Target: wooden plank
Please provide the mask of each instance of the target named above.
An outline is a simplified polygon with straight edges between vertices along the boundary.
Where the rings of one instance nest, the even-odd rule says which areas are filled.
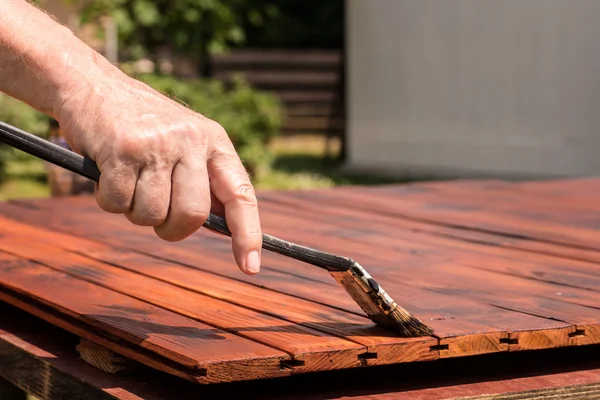
[[[114,389],[100,390],[89,382],[101,382],[102,377],[100,372],[78,360],[72,349],[74,344],[72,338],[67,336],[60,330],[42,320],[32,318],[0,302],[0,312],[2,316],[0,324],[0,376],[4,377],[27,392],[42,400],[59,399],[68,399],[113,400],[118,397],[113,396],[111,392],[117,394]],[[122,400],[141,400],[136,396],[122,396]],[[36,344],[40,342],[45,343],[41,346]]]
[[[238,75],[242,75],[245,81],[254,86],[265,88],[277,88],[288,87],[311,88],[315,87],[337,89],[336,85],[340,82],[340,73],[334,70],[314,71],[305,72],[303,71],[275,70],[261,71],[251,70],[245,71],[218,71],[214,77],[229,83]]]
[[[549,321],[544,319],[498,309],[467,300],[406,286],[396,287],[397,293],[402,293],[402,305],[434,327],[436,336],[441,338],[440,344],[447,349],[442,348],[441,356],[446,357],[508,350],[508,344],[502,341],[508,339],[508,332],[531,330],[545,337],[556,334],[557,340],[568,342],[568,336],[575,328],[568,324]],[[89,229],[90,222],[94,220],[92,215],[101,216],[103,221],[103,235],[116,246],[123,245],[124,235],[129,229],[139,231],[136,227],[129,227],[125,221],[105,217],[99,212],[85,212],[86,226],[78,225],[77,221],[56,209],[49,208],[44,211],[56,217],[66,219],[52,227],[57,230],[61,226],[68,226],[72,232],[85,232],[93,237],[96,233]],[[201,242],[206,238],[193,238],[185,243],[177,244],[180,250],[177,254],[178,258],[172,252],[167,256],[192,266],[206,268],[205,264],[198,263],[199,254],[206,255],[216,251],[215,257],[208,260],[214,260],[230,251],[228,243],[217,236],[209,244]],[[341,289],[332,287],[341,293],[336,296],[324,295],[322,290],[307,290],[304,284],[295,284],[290,275],[286,279],[287,283],[286,292],[314,301],[336,304],[339,299],[347,299],[347,295]],[[143,237],[146,241],[144,252],[164,257],[162,244],[152,236],[137,234],[136,249]],[[298,274],[299,265],[279,256],[276,267]],[[262,286],[282,291],[280,279],[274,283],[259,276],[250,278]],[[302,277],[310,277],[313,282],[324,278],[321,272],[309,267],[302,270]],[[72,211],[76,209],[77,203],[85,204],[84,199],[77,199],[68,208]],[[495,323],[496,318],[503,319],[500,324]],[[450,312],[455,318],[445,318]],[[84,211],[78,210],[77,215],[84,215]],[[43,205],[50,206],[52,202],[44,202]],[[327,284],[334,285],[330,277]],[[193,252],[187,250],[186,246],[193,248]],[[112,229],[112,223],[119,227]],[[555,344],[547,342],[548,346]],[[62,240],[65,244],[70,241]],[[222,273],[223,269],[217,269]]]
[[[132,360],[85,338],[81,338],[80,342],[76,346],[77,351],[82,360],[95,367],[103,371],[111,374],[124,373],[134,373],[138,364]]]
[[[36,237],[34,254],[29,256],[37,261],[75,274],[83,279],[92,279],[98,283],[100,279],[88,278],[95,271],[107,271],[106,267],[100,261],[120,266],[128,271],[118,271],[113,267],[107,267],[112,273],[125,274],[138,285],[155,290],[161,283],[150,282],[144,277],[139,278],[131,271],[212,297],[204,304],[212,304],[213,299],[218,299],[279,318],[326,333],[320,335],[310,332],[316,337],[311,347],[316,351],[320,345],[317,338],[327,337],[328,352],[335,352],[334,344],[342,343],[341,353],[347,344],[343,341],[332,341],[331,334],[365,346],[361,352],[372,353],[368,359],[359,354],[351,361],[355,366],[436,359],[438,354],[429,349],[438,343],[434,338],[399,338],[387,331],[376,327],[368,319],[334,308],[313,303],[294,297],[275,292],[269,292],[257,287],[138,254],[127,253],[78,238],[46,233],[39,229],[26,227],[17,227],[14,223],[5,221],[6,231],[1,227],[4,240],[0,244],[2,250],[22,256],[28,255],[27,245],[23,244],[23,237]],[[172,303],[145,295],[141,295],[144,300],[175,309]],[[62,266],[67,257],[77,264],[77,271]],[[105,280],[101,283],[117,290],[128,290],[121,284],[110,284]],[[91,259],[61,250],[62,246],[95,259]],[[303,336],[286,338],[291,343],[302,343]],[[332,368],[339,368],[335,354],[333,361],[328,361]],[[253,339],[265,341],[264,334],[259,332]],[[186,293],[186,302],[194,302],[194,296]],[[259,315],[251,318],[264,322],[266,318]],[[273,325],[272,319],[266,319],[265,326]],[[223,322],[210,320],[221,327]],[[239,321],[241,312],[234,312]],[[246,335],[243,328],[239,328],[241,335]],[[126,293],[136,296],[131,290]],[[216,303],[215,308],[223,308]],[[47,241],[51,246],[40,242]],[[359,346],[353,345],[353,350]],[[306,365],[306,370],[312,366]]]
[[[337,94],[331,91],[325,90],[312,90],[308,91],[292,90],[278,90],[273,92],[283,103],[290,104],[313,104],[320,103],[324,105],[333,102],[337,100]]]
[[[596,310],[577,304],[563,301],[561,297],[553,296],[556,292],[574,296],[576,291],[563,286],[546,284],[508,275],[500,275],[493,273],[500,266],[519,269],[518,262],[506,262],[474,253],[462,253],[455,251],[448,258],[428,255],[436,252],[435,247],[425,248],[410,255],[411,243],[392,240],[387,242],[380,236],[359,235],[360,241],[352,240],[352,246],[348,249],[348,242],[333,240],[318,234],[312,233],[308,235],[296,235],[295,239],[305,245],[314,247],[327,240],[328,248],[334,252],[345,252],[354,259],[368,259],[370,270],[383,281],[392,293],[402,293],[396,286],[408,282],[413,286],[449,295],[479,300],[493,306],[561,321],[575,325],[565,330],[552,328],[547,331],[530,329],[534,332],[513,333],[510,338],[521,337],[517,346],[511,348],[528,349],[577,344],[600,343],[600,320]],[[600,305],[600,295],[593,296],[583,291],[579,291],[577,300]],[[477,265],[494,263],[487,270],[468,266],[473,265],[474,259]],[[571,337],[577,329],[587,331],[586,335]],[[278,228],[266,224],[276,235]],[[377,253],[373,255],[373,246],[377,246]],[[448,309],[448,317],[453,317],[452,311]],[[452,253],[444,249],[441,254]],[[541,297],[541,293],[546,293],[547,297]],[[393,243],[402,243],[396,247]]]
[[[24,237],[13,237],[5,235],[0,247],[4,251],[34,260],[55,269],[73,276],[186,316],[223,330],[288,353],[295,360],[293,372],[298,373],[327,369],[335,369],[362,366],[360,355],[368,350],[362,345],[277,318],[188,290],[126,270],[61,250],[34,240],[24,241]],[[237,374],[235,366],[231,366],[231,374]]]
[[[0,302],[0,362],[0,375],[24,388],[42,400],[73,399],[167,400],[173,398],[176,389],[178,398],[234,398],[244,393],[244,399],[279,400],[298,400],[303,398],[352,399],[360,400],[376,399],[400,399],[405,398],[423,400],[458,398],[488,394],[496,396],[520,393],[522,398],[530,398],[533,394],[574,393],[589,393],[600,380],[599,346],[543,351],[441,360],[433,363],[404,364],[376,369],[361,369],[299,375],[292,377],[265,381],[243,382],[233,385],[197,385],[148,369],[137,375],[116,376],[104,373],[84,363],[73,350],[78,338],[43,321],[29,316]]]
[[[76,279],[47,267],[4,254],[0,254],[0,298],[92,341],[98,341],[98,329],[136,346],[124,355],[158,369],[201,383],[217,382],[260,377],[282,376],[290,373],[281,367],[281,363],[290,358],[284,353],[165,310],[155,307],[93,284]],[[125,349],[102,340],[102,345],[121,354]],[[167,361],[158,363],[145,353],[143,349],[159,356]],[[231,370],[244,372],[238,376],[233,375]],[[179,370],[177,364],[188,369]],[[86,326],[97,328],[90,331]],[[81,328],[79,321],[86,325]]]
[[[342,130],[344,122],[341,118],[321,117],[285,117],[283,121],[284,125],[283,129],[287,130],[306,131],[325,130],[329,129],[336,130]]]
[[[262,213],[263,223],[268,229],[277,230],[276,219],[284,219],[285,223],[294,224],[294,219],[307,218],[319,210],[327,213],[328,219],[323,218],[318,226],[309,227],[312,236],[317,240],[314,231],[319,230],[324,236],[336,230],[344,230],[344,241],[357,242],[356,246],[371,244],[376,246],[391,248],[402,254],[413,254],[417,257],[426,259],[435,256],[439,261],[454,262],[480,269],[485,269],[492,272],[498,272],[546,282],[562,283],[570,287],[580,287],[591,290],[600,288],[596,264],[565,259],[539,254],[533,254],[517,250],[501,248],[493,243],[472,242],[399,229],[386,218],[369,215],[368,221],[362,220],[358,215],[342,214],[344,218],[336,218],[330,221],[329,216],[342,211],[338,208],[331,209],[323,205],[301,208],[296,205],[287,207],[268,202],[266,207],[269,211]],[[280,215],[293,211],[294,217],[281,217]],[[382,239],[382,235],[377,232],[385,231],[386,237]],[[327,243],[332,244],[334,239],[330,239]],[[273,215],[269,218],[272,211],[277,212]]]
[[[415,289],[404,288],[408,296],[412,298],[409,308],[413,308],[435,328],[437,336],[443,335],[443,346],[450,346],[443,352],[444,356],[456,355],[460,354],[467,355],[481,352],[502,351],[508,349],[505,344],[500,343],[500,339],[507,338],[506,333],[499,328],[480,324],[470,321],[476,319],[470,315],[484,312],[475,304],[469,303],[461,305],[466,309],[462,313],[465,320],[444,319],[443,314],[435,310],[441,303],[448,303],[450,297],[432,295]],[[401,361],[408,357],[433,357],[422,350],[399,353],[395,348],[399,345],[406,346],[406,339],[398,340],[387,339],[387,344],[379,337],[361,338],[368,332],[362,332],[346,327],[343,332],[347,337],[365,344],[374,352],[378,352],[378,357],[366,362],[371,364]],[[352,308],[357,308],[347,294],[327,274],[326,281],[327,289],[316,289],[305,286],[323,277],[312,275],[313,281],[304,283],[294,283],[290,276],[285,277],[292,294],[310,299],[316,295],[321,302],[344,308],[344,303],[340,304],[340,299],[351,304]],[[44,235],[40,232],[36,232],[35,236],[42,240],[58,240],[57,247],[73,246],[75,250],[81,251],[83,246],[72,238],[57,236],[55,232],[50,235]],[[235,289],[228,293],[223,293],[223,281],[218,282],[217,287],[221,293],[212,291],[211,295],[224,296],[233,301],[239,302],[244,300],[242,295]],[[270,311],[279,313],[286,312],[293,312],[286,317],[299,321],[299,311],[315,309],[314,305],[304,302],[295,310],[282,309]],[[197,278],[192,278],[188,271],[184,271],[181,280],[199,279],[196,290],[206,291],[210,281],[201,279],[202,275],[198,273],[192,274]],[[13,244],[7,234],[3,231],[5,239],[0,245],[7,251],[16,251],[18,245]],[[246,304],[256,303],[256,299],[266,295],[264,291],[252,291],[246,287],[242,293],[255,293],[256,298],[249,297]],[[311,326],[321,330],[332,330],[331,321],[323,321],[328,325],[323,326],[323,322],[312,323]],[[327,310],[326,313],[321,309],[317,308],[313,314],[309,314],[303,318],[314,319],[316,315],[324,315],[331,314],[335,310]],[[286,297],[278,301],[276,293],[270,293],[268,297],[276,299],[275,305],[291,303]],[[141,265],[159,265],[158,270],[167,271],[164,263],[152,263],[146,259]],[[276,290],[280,289],[279,280],[274,283],[270,280],[266,284]],[[22,227],[18,230],[21,234],[32,233],[32,229],[28,227]],[[15,232],[17,227],[9,222],[5,222],[2,226],[10,226],[9,230]],[[102,258],[106,257],[113,262],[115,256],[102,252]],[[205,253],[210,250],[205,247],[201,253],[196,246],[194,255]],[[112,236],[111,231],[105,223],[103,231]],[[163,273],[163,277],[167,276],[173,279],[173,275],[169,272]],[[460,332],[465,333],[466,328],[471,335],[460,336]],[[194,257],[191,253],[187,252],[187,259]],[[322,271],[309,268],[310,273]],[[260,308],[270,307],[270,304],[262,304]],[[258,282],[261,287],[265,287],[265,282]],[[84,250],[90,255],[96,251]],[[339,313],[334,313],[335,318],[339,320]],[[340,327],[334,327],[339,335]],[[462,302],[458,301],[456,307],[460,307]],[[302,320],[301,324],[307,324],[307,320]],[[28,249],[22,248],[23,255]],[[236,271],[230,276],[237,277]],[[127,267],[132,268],[131,264],[127,262]],[[424,305],[429,304],[429,311]],[[170,272],[177,267],[172,266]],[[292,267],[298,269],[297,264]],[[391,348],[385,350],[386,345]],[[497,310],[486,310],[489,312]]]
[[[443,224],[448,226],[468,228],[507,236],[528,237],[533,239],[542,240],[556,244],[566,244],[594,249],[600,249],[600,232],[590,227],[567,225],[544,219],[548,213],[536,218],[532,211],[526,215],[522,212],[504,213],[488,210],[485,202],[479,203],[422,193],[405,193],[385,196],[379,192],[360,192],[356,190],[340,189],[334,192],[321,191],[299,192],[296,196],[315,202],[327,202],[349,206],[398,218],[406,218],[434,224]],[[591,223],[580,220],[580,225]]]
[[[476,244],[423,235],[415,237],[409,233],[395,230],[389,222],[377,224],[371,217],[367,221],[349,217],[338,219],[338,227],[327,225],[328,218],[322,217],[319,224],[310,226],[305,232],[300,221],[313,217],[317,211],[328,211],[321,204],[306,212],[294,207],[283,211],[270,203],[266,203],[262,216],[264,228],[276,234],[285,234],[279,227],[287,225],[295,226],[297,231],[294,240],[299,240],[306,246],[317,246],[325,242],[331,251],[347,251],[348,241],[353,242],[349,255],[356,259],[367,259],[376,265],[386,263],[378,258],[387,254],[390,261],[400,263],[406,267],[414,267],[401,278],[402,282],[409,282],[423,288],[430,288],[459,296],[461,290],[471,298],[481,299],[490,304],[531,314],[558,318],[578,326],[581,331],[587,331],[590,336],[574,335],[577,344],[596,343],[599,339],[595,307],[600,303],[600,297],[597,293],[544,282],[543,275],[551,282],[561,281],[574,286],[579,282],[585,282],[587,289],[598,290],[600,286],[596,264],[574,262],[554,257],[533,255],[534,262],[523,261],[523,253]],[[391,272],[403,271],[388,265],[383,271],[377,271],[393,289]],[[344,240],[337,240],[326,234],[346,229]],[[439,286],[431,286],[431,276],[435,276]],[[565,343],[574,341],[564,336],[560,339]],[[377,255],[373,256],[372,246],[378,247]],[[519,287],[520,291],[506,290]],[[358,229],[362,225],[368,229]],[[322,235],[314,231],[322,231]]]
[[[310,226],[307,231],[314,235],[317,230],[324,235],[329,235],[333,232],[344,231],[344,240],[366,244],[370,243],[377,246],[390,246],[403,254],[413,254],[425,257],[433,255],[458,262],[495,272],[500,272],[532,279],[587,289],[596,289],[600,287],[600,277],[597,272],[597,264],[575,260],[569,260],[545,254],[537,254],[499,246],[498,239],[494,242],[489,239],[466,240],[448,236],[448,237],[410,230],[402,223],[391,222],[388,217],[346,210],[321,204],[317,205],[307,202],[302,203],[296,199],[293,205],[280,204],[263,200],[266,211],[262,213],[263,224],[272,230],[277,230],[282,223],[297,225],[298,221],[311,216],[316,212],[323,212],[327,214],[317,226]],[[294,216],[280,216],[293,211]],[[472,260],[474,255],[478,255],[476,265]],[[381,232],[386,232],[383,240]],[[331,244],[334,239],[328,239]]]
[[[577,197],[584,201],[587,199],[599,199],[600,179],[599,176],[563,179],[551,179],[535,181],[528,181],[515,183],[511,189],[518,190],[534,194],[546,196],[551,196],[555,199],[565,197]]]
[[[577,298],[566,301],[551,294],[561,285],[524,279],[538,269],[554,275],[564,271],[560,279],[578,279],[597,289],[592,265],[533,254],[527,261],[505,249],[488,250],[484,244],[458,242],[438,235],[413,234],[396,226],[396,220],[366,212],[355,218],[351,212],[326,218],[315,226],[315,214],[305,207],[290,217],[282,217],[282,208],[273,213],[269,207],[262,215],[265,228],[277,235],[369,261],[368,269],[383,278],[390,293],[418,316],[429,318],[443,347],[436,347],[441,357],[597,343],[598,339],[598,321],[593,306],[598,300],[597,293],[574,290]],[[80,252],[88,264],[90,257],[116,264],[120,270],[129,269],[152,278],[221,300],[233,302],[239,307],[252,309],[264,291],[278,292],[274,304],[285,304],[289,296],[302,297],[307,309],[295,304],[280,311],[275,308],[255,310],[283,320],[349,339],[354,337],[339,333],[338,326],[328,326],[332,318],[350,315],[349,324],[357,313],[342,290],[323,272],[277,256],[264,258],[266,277],[246,277],[233,267],[229,239],[202,232],[183,243],[173,245],[163,243],[149,230],[133,226],[123,219],[103,214],[89,198],[64,201],[22,203],[34,209],[4,208],[4,213],[16,212],[15,218],[47,225],[53,229],[92,236],[95,240],[111,245],[107,248],[94,248],[93,243]],[[51,232],[46,239],[37,231],[17,230],[13,224],[5,223],[5,251],[28,252],[26,246],[18,247],[19,237],[35,236],[36,240],[47,240],[53,250],[58,246],[76,252],[78,246],[68,248],[69,239]],[[202,277],[219,276],[204,289],[201,281],[189,281],[185,265],[204,271]],[[44,261],[60,262],[62,251],[51,250],[35,255]],[[110,257],[113,248],[128,248],[136,253]],[[341,312],[315,318],[324,305]],[[236,301],[235,291],[250,284],[253,289]],[[161,274],[159,258],[177,266]],[[354,190],[340,189],[333,194],[355,197]],[[476,185],[455,190],[462,193],[476,190]],[[411,198],[426,199],[425,191],[420,193]],[[283,227],[286,223],[295,227],[292,233]],[[218,286],[236,280],[223,290]],[[311,200],[305,193],[295,198]],[[368,228],[351,229],[352,224]],[[102,224],[101,232],[92,227]],[[61,212],[61,207],[67,207],[69,213]],[[319,205],[327,208],[327,201]],[[51,216],[45,222],[42,216]],[[373,255],[373,246],[379,247]]]
[[[286,65],[308,67],[326,67],[333,68],[337,67],[342,60],[340,52],[334,51],[269,51],[238,50],[222,55],[215,55],[212,59],[217,69],[234,66],[238,68],[242,66],[263,66],[274,65],[281,66]]]
[[[387,225],[390,229],[406,231],[416,235],[426,234],[423,238],[434,236],[454,239],[464,242],[478,243],[496,247],[509,248],[542,254],[559,256],[575,260],[596,262],[600,264],[600,251],[570,246],[563,246],[552,243],[541,242],[521,236],[509,236],[490,233],[469,229],[468,227],[452,226],[435,223],[429,223],[412,219],[375,213],[355,208],[351,205],[332,204],[324,202],[316,203],[306,198],[302,198],[295,193],[285,192],[278,193],[270,192],[261,192],[260,197],[261,203],[269,202],[269,208],[276,204],[286,205],[295,209],[311,210],[328,215],[329,219],[341,222],[355,220],[360,216],[371,221],[377,221]],[[408,186],[412,186],[411,190],[430,190],[428,189],[415,189],[413,184]],[[394,224],[389,224],[392,219]]]

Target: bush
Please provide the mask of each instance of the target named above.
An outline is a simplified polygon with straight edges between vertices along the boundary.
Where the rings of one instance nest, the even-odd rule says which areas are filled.
[[[7,95],[0,93],[0,121],[10,124],[18,128],[42,137],[46,137],[49,127],[50,117],[37,111],[28,105]],[[0,183],[5,179],[5,171],[6,163],[12,159],[22,159],[32,157],[30,155],[3,144],[0,147]]]
[[[221,81],[196,79],[190,80],[180,80],[171,76],[148,74],[135,75],[141,81],[169,96],[184,103],[191,109],[218,122],[224,127],[246,167],[250,173],[261,167],[268,167],[273,159],[267,147],[269,140],[279,134],[281,126],[282,109],[278,100],[270,94],[258,91],[252,88],[241,79],[237,79],[232,88],[227,88]]]

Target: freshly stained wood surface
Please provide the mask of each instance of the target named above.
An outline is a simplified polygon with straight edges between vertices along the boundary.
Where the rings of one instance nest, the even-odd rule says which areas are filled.
[[[464,357],[431,363],[401,364],[380,368],[359,369],[310,374],[274,380],[242,382],[231,385],[198,385],[140,366],[132,373],[111,375],[83,362],[75,349],[79,342],[77,337],[16,309],[0,302],[0,376],[26,390],[41,400],[62,399],[118,399],[123,400],[220,399],[239,398],[242,392],[244,399],[277,400],[321,399],[402,399],[421,400],[460,399],[487,394],[498,396],[493,398],[573,398],[593,398],[590,394],[597,394],[600,377],[600,347],[566,348],[531,353],[497,354],[480,357]]]
[[[229,333],[119,294],[115,292],[77,279],[44,266],[4,254],[0,258],[0,279],[7,290],[0,293],[0,298],[25,308],[22,303],[29,304],[28,311],[47,319],[50,314],[57,324],[73,330],[69,319],[73,318],[94,329],[78,328],[77,334],[84,336],[87,330],[91,331],[90,340],[97,340],[95,333],[101,337],[116,338],[110,342],[129,342],[133,347],[112,346],[108,341],[102,344],[124,354],[141,362],[187,378],[202,381],[210,380],[214,374],[217,381],[228,380],[230,362],[237,363],[239,368],[249,375],[269,376],[273,374],[280,374],[280,363],[290,358],[284,353]],[[227,369],[223,371],[223,360],[228,361]],[[152,354],[158,355],[153,359]]]
[[[600,187],[600,179],[514,183],[491,180],[421,183],[370,188],[354,187],[296,192],[260,192],[261,216],[264,231],[287,240],[350,257],[362,263],[399,304],[435,329],[432,337],[406,339],[374,325],[326,271],[265,251],[262,272],[254,277],[242,274],[233,263],[230,239],[202,230],[181,243],[167,243],[157,238],[151,229],[134,226],[123,217],[101,212],[91,197],[19,201],[0,204],[0,298],[113,351],[193,382],[208,383],[281,377],[309,372],[422,361],[505,352],[586,345],[600,343],[600,202],[600,195],[587,196],[585,191]],[[162,327],[157,332],[144,320],[147,316]],[[208,336],[189,334],[192,329]]]

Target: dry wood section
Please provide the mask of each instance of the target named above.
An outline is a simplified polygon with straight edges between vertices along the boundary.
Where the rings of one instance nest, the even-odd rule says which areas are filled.
[[[202,230],[181,243],[166,243],[157,238],[151,229],[134,226],[124,218],[100,211],[91,196],[0,203],[0,299],[81,337],[80,353],[103,370],[119,369],[118,355],[198,384],[284,377],[308,372],[360,368],[487,354],[596,344],[600,343],[600,214],[599,195],[589,192],[600,186],[600,178],[567,181],[528,182],[474,181],[436,182],[368,188],[354,187],[296,192],[268,192],[260,194],[263,231],[291,241],[354,258],[376,277],[397,302],[434,329],[432,337],[405,339],[374,325],[329,274],[315,267],[264,251],[262,272],[254,277],[242,274],[233,263],[230,239]],[[99,345],[110,351],[87,352]]]

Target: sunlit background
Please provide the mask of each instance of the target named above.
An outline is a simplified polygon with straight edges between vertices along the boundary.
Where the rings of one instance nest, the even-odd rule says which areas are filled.
[[[594,175],[600,172],[600,157],[596,157],[600,123],[600,29],[597,24],[600,2],[593,0],[564,1],[558,0],[368,0],[326,0],[309,2],[300,0],[112,0],[42,0],[38,4],[74,31],[86,42],[126,72],[185,103],[190,107],[220,122],[227,130],[258,189],[293,189],[420,180],[474,177],[525,178]],[[5,147],[0,156],[0,199],[71,194],[90,190],[86,181]],[[16,101],[0,94],[0,120],[53,140],[60,140],[60,133],[45,116]]]

